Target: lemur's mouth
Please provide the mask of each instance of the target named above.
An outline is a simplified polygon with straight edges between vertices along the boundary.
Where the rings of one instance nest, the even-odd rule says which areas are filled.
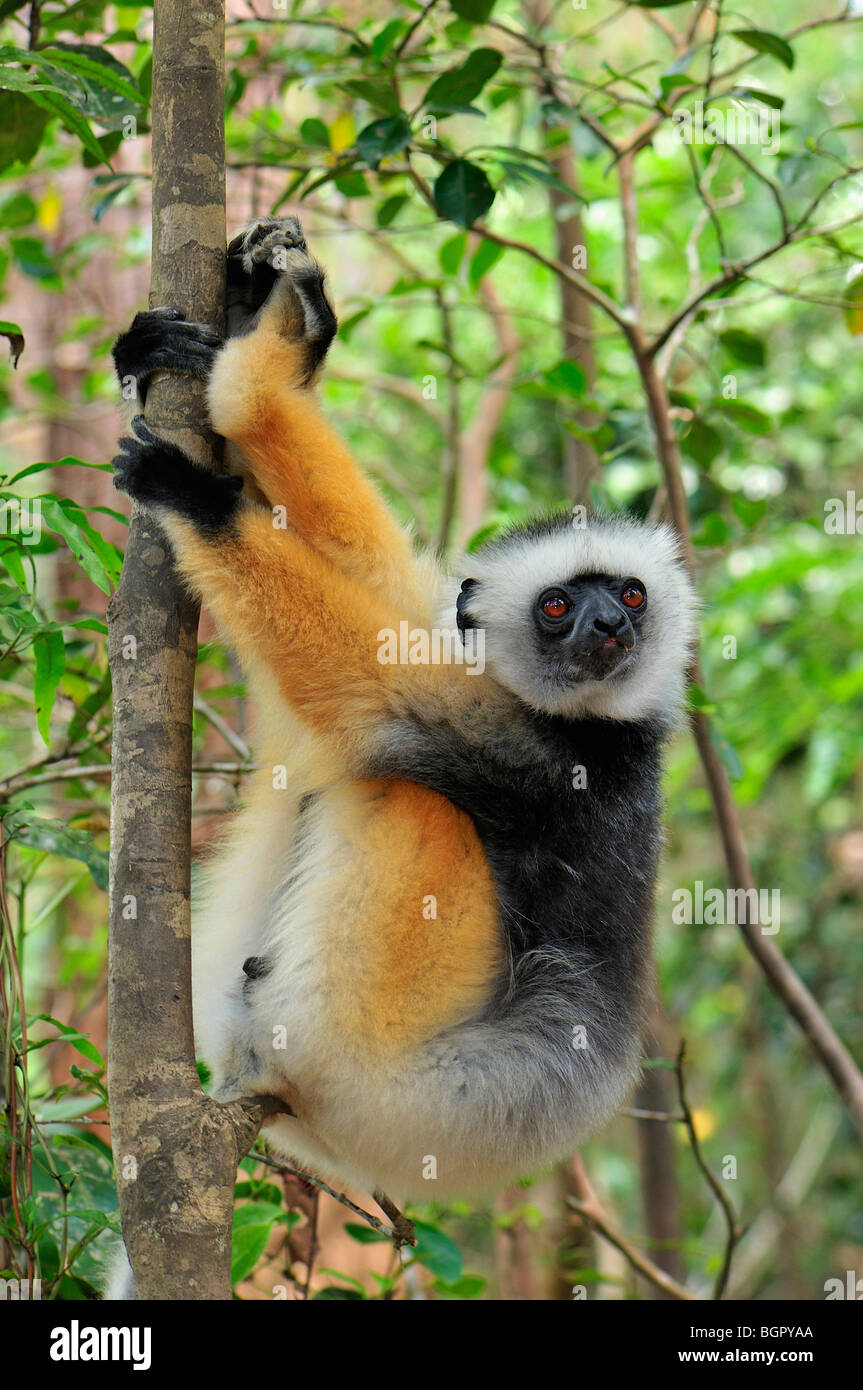
[[[633,649],[634,643],[627,644],[618,637],[608,636],[580,656],[576,662],[575,678],[579,680],[603,680],[617,672],[625,664]]]

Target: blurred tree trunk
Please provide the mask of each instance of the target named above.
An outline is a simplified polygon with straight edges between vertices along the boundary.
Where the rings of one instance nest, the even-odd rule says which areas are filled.
[[[222,1107],[203,1095],[198,1084],[193,1038],[190,975],[190,852],[192,705],[198,609],[179,585],[167,543],[150,516],[134,509],[122,575],[109,607],[109,649],[114,691],[109,978],[109,1076],[113,1143],[124,1235],[140,1299],[230,1299],[230,1237],[235,1171],[250,1134],[243,1106]],[[154,18],[152,185],[153,252],[150,305],[179,304],[191,319],[223,323],[225,248],[224,110],[224,9],[208,0],[156,0]],[[213,441],[205,436],[203,388],[188,377],[154,380],[147,397],[148,422],[205,462],[213,463]]]
[[[679,1283],[683,1282],[685,1275],[682,1247],[681,1203],[675,1164],[674,1124],[660,1120],[638,1119],[637,1128],[644,1221],[648,1239],[648,1249],[653,1262]],[[653,1112],[670,1113],[679,1109],[671,1072],[662,1067],[645,1068],[634,1102],[637,1108]],[[669,1053],[664,1039],[665,1021],[657,1002],[645,1040],[645,1061],[665,1057]],[[673,1296],[648,1285],[647,1296],[658,1300],[669,1299]]]
[[[552,186],[548,191],[554,224],[556,258],[565,265],[585,270],[588,265],[584,228],[577,198],[578,176],[571,137],[564,142],[545,149],[545,153],[558,178],[573,194]],[[592,332],[591,304],[573,283],[561,277],[559,284],[561,303],[561,328],[564,356],[580,365],[584,373],[586,393],[592,393],[595,381],[595,365]],[[567,491],[572,501],[583,504],[587,501],[589,484],[599,468],[596,453],[588,442],[564,431],[562,444]],[[526,23],[540,34],[551,19],[553,7],[550,0],[526,0]],[[539,96],[547,101],[555,98],[554,75],[550,58],[547,53]],[[546,106],[543,111],[543,129],[546,139],[556,124]],[[596,423],[590,412],[580,411],[577,417],[579,424],[586,428]]]

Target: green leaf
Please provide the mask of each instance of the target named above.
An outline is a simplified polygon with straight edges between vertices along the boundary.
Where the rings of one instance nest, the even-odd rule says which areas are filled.
[[[101,147],[87,121],[66,98],[56,91],[42,91],[32,93],[31,99],[54,116],[58,117],[66,128],[79,139],[83,145],[94,157],[99,164],[106,163]]]
[[[369,1226],[352,1223],[346,1223],[344,1227],[345,1232],[354,1240],[361,1244],[388,1243],[390,1238],[386,1235]]]
[[[97,848],[89,832],[68,827],[63,821],[37,817],[30,809],[22,809],[11,812],[3,819],[9,836],[25,847],[44,851],[81,862],[86,865],[98,887],[107,891],[108,883],[108,854]]]
[[[681,449],[703,467],[707,469],[721,452],[724,446],[722,435],[713,426],[697,416],[692,422],[689,429],[681,439]]]
[[[664,74],[660,78],[660,89],[663,97],[667,97],[675,88],[692,86],[696,85],[694,80],[689,74],[682,72],[673,72]]]
[[[506,248],[497,243],[484,238],[471,260],[468,274],[468,278],[471,288],[476,289],[486,274],[490,271],[503,255]]]
[[[715,710],[715,704],[696,683],[690,682],[687,691],[687,709],[708,712]],[[662,1059],[651,1059],[644,1064],[649,1067],[664,1065],[673,1066],[673,1064]]]
[[[122,561],[118,551],[101,537],[89,523],[81,510],[69,500],[48,495],[40,498],[43,522],[51,530],[61,535],[80,566],[91,580],[106,594],[111,593],[111,584],[116,582]]]
[[[544,373],[544,380],[548,387],[556,393],[560,393],[574,397],[580,397],[584,394],[587,383],[584,370],[577,362],[565,359]]]
[[[300,135],[305,144],[318,148],[330,149],[330,139],[328,130],[324,122],[316,118],[309,118],[302,121],[300,128]]]
[[[263,1180],[254,1180],[235,1183],[234,1193],[235,1199],[252,1198],[257,1201],[267,1202],[282,1210],[282,1190],[277,1184]],[[299,1212],[294,1214],[299,1220]]]
[[[440,114],[446,114],[454,110],[461,110],[468,106],[500,68],[504,56],[499,50],[491,48],[479,48],[470,54],[462,64],[441,74],[429,87],[423,99],[423,106]]]
[[[11,363],[16,367],[25,346],[25,339],[19,325],[10,321],[0,321],[0,335],[9,339]]]
[[[337,190],[348,198],[368,196],[370,191],[364,176],[359,170],[350,170],[335,177],[333,181]]]
[[[731,90],[730,95],[735,97],[748,98],[760,101],[772,108],[780,110],[784,107],[785,102],[783,98],[759,88],[754,88],[743,86],[737,86]]]
[[[486,1279],[478,1275],[464,1275],[459,1279],[451,1283],[440,1280],[436,1284],[436,1290],[459,1300],[469,1300],[477,1298],[483,1292],[487,1285]]]
[[[121,178],[109,188],[93,205],[92,214],[94,222],[99,223],[105,214],[117,198],[129,188],[132,180],[128,178]],[[104,137],[100,137],[98,142],[103,150],[105,162],[109,160],[116,147],[112,147],[113,135],[109,135]],[[81,157],[85,165],[93,158],[85,151]]]
[[[65,670],[65,646],[61,631],[50,631],[35,635],[33,645],[35,664],[34,689],[34,702],[38,730],[45,744],[50,746],[50,721],[58,686]]]
[[[365,1299],[365,1295],[352,1289],[344,1289],[334,1286],[330,1286],[321,1290],[312,1296],[312,1301],[360,1301]]]
[[[789,70],[794,67],[795,57],[793,50],[786,40],[771,32],[753,29],[739,29],[730,31],[731,35],[745,44],[753,50],[773,56]]]
[[[10,247],[16,263],[21,270],[32,278],[42,280],[56,279],[57,272],[53,261],[49,256],[43,243],[36,237],[29,236],[25,237],[11,237]]]
[[[436,1228],[422,1221],[414,1221],[417,1240],[417,1244],[413,1251],[414,1258],[432,1272],[436,1277],[448,1282],[453,1282],[461,1278],[463,1263],[461,1251],[452,1239]]]
[[[362,99],[375,109],[389,115],[399,114],[400,106],[399,100],[390,83],[382,80],[353,78],[338,85],[351,95]]]
[[[52,47],[38,50],[36,54],[30,52],[27,56],[87,79],[89,84],[105,88],[125,98],[126,102],[137,108],[142,105],[142,96],[134,82],[132,74],[109,53],[95,45],[58,43]]]
[[[366,126],[356,137],[356,147],[364,162],[371,168],[376,169],[383,158],[397,153],[410,144],[412,134],[409,121],[402,112],[397,115],[383,118]]]
[[[379,207],[376,214],[376,225],[381,228],[391,225],[400,211],[410,200],[407,194],[396,194],[387,198]]]
[[[379,61],[383,59],[407,29],[406,21],[399,19],[395,19],[388,22],[380,32],[375,35],[371,42],[372,55]]]
[[[732,507],[739,520],[749,529],[762,520],[767,513],[768,505],[767,499],[763,498],[751,499],[741,495],[734,495],[731,500]]]
[[[10,480],[10,485],[17,483],[21,479],[39,472],[69,466],[74,466],[111,472],[111,464],[98,464],[83,460],[75,456],[65,456],[58,460],[36,462],[27,466],[12,476]]]
[[[106,669],[98,684],[80,704],[76,710],[70,722],[67,732],[67,738],[69,745],[74,745],[84,734],[90,721],[107,705],[111,695],[111,681],[110,670]]]
[[[472,23],[483,23],[488,20],[494,8],[496,0],[450,0],[451,8],[460,18]]]
[[[35,102],[35,97],[31,98],[16,91],[0,90],[0,173],[17,161],[26,164],[30,163],[41,145],[47,123],[50,118]],[[2,74],[0,74],[0,87],[2,87]]]
[[[233,1216],[231,1275],[232,1285],[248,1277],[263,1254],[273,1227],[283,1215],[282,1208],[266,1202],[251,1202],[235,1209]]]
[[[742,428],[753,434],[762,435],[770,434],[772,427],[772,422],[769,417],[757,408],[749,404],[732,399],[728,400],[720,397],[714,399],[713,406],[735,422]]]
[[[693,537],[694,544],[704,547],[722,547],[727,544],[730,534],[730,529],[726,520],[717,513],[712,512],[705,515],[702,519],[700,528]]]
[[[0,209],[0,224],[8,228],[18,228],[31,224],[36,221],[38,214],[38,209],[32,197],[27,192],[18,192],[4,200]]]
[[[739,329],[730,329],[719,334],[719,340],[729,353],[738,360],[749,365],[764,366],[766,359],[766,351],[764,342],[761,338],[745,330]]]
[[[845,320],[849,333],[853,336],[857,336],[863,333],[863,269],[852,275],[843,292],[843,311]],[[0,324],[0,332],[4,331]]]
[[[82,1033],[73,1026],[65,1024],[48,1014],[37,1014],[34,1020],[45,1021],[57,1028],[62,1035],[64,1040],[72,1045],[97,1067],[104,1067],[105,1063],[98,1049],[89,1039],[87,1035]],[[33,1044],[36,1048],[46,1045],[57,1040],[49,1039],[44,1043]],[[104,1145],[104,1150],[110,1158],[111,1151],[109,1146]],[[57,1136],[65,1139],[69,1136]]]
[[[340,322],[339,325],[339,336],[344,342],[348,342],[353,331],[371,312],[371,307],[364,307]]]
[[[483,171],[466,160],[458,159],[448,165],[437,178],[433,191],[435,204],[440,215],[464,227],[469,227],[491,207],[495,197],[495,193]]]
[[[465,253],[467,245],[467,232],[460,232],[443,243],[439,251],[439,262],[445,274],[454,278],[457,274]]]

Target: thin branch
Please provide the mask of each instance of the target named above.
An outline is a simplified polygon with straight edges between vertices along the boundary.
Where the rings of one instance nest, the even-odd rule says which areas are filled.
[[[725,1219],[727,1234],[723,1262],[715,1283],[713,1294],[714,1300],[721,1300],[727,1287],[735,1247],[743,1233],[738,1223],[733,1206],[721,1183],[704,1159],[685,1089],[684,1065],[686,1043],[682,1038],[676,1061],[678,1096],[693,1155],[698,1166],[719,1202]]]
[[[693,1294],[661,1269],[643,1252],[626,1239],[613,1225],[602,1209],[590,1185],[579,1156],[575,1155],[571,1162],[570,1168],[574,1182],[581,1195],[577,1197],[568,1196],[567,1203],[589,1226],[623,1254],[630,1266],[666,1295],[681,1301],[699,1301]]]
[[[202,696],[196,693],[193,704],[195,711],[200,714],[217,730],[233,750],[245,761],[251,759],[251,750],[249,746],[208,703]]]
[[[366,1222],[370,1227],[392,1240],[396,1248],[406,1243],[416,1245],[415,1233],[410,1241],[403,1238],[402,1233],[393,1226],[389,1226],[350,1200],[347,1196],[328,1185],[324,1180],[305,1172],[282,1160],[268,1154],[254,1153],[254,1159],[273,1170],[299,1179],[322,1191]]]
[[[629,326],[629,319],[625,310],[621,308],[602,291],[574,269],[542,253],[535,246],[497,233],[485,224],[477,222],[470,229],[486,239],[506,248],[519,251],[535,260],[557,275],[570,281],[593,303],[604,312],[625,332]],[[436,210],[433,196],[430,187],[411,165],[409,172],[412,180],[429,206]]]
[[[796,227],[761,251],[743,261],[731,264],[706,285],[689,297],[649,344],[647,349],[649,357],[655,357],[679,324],[690,319],[702,304],[729,286],[747,275],[748,270],[773,256],[779,251],[802,240],[828,235],[859,223],[861,214],[859,210],[853,214],[814,228]]]
[[[400,57],[406,48],[415,33],[425,20],[432,9],[436,6],[437,0],[427,0],[427,2],[408,29],[396,47],[395,52],[395,57]]]
[[[618,1113],[626,1117],[640,1120],[664,1123],[683,1123],[684,1115],[680,1113],[674,1113],[662,1111],[647,1110],[634,1107],[622,1107]]]

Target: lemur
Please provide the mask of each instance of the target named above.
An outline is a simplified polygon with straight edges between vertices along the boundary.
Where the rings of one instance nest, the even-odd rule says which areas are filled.
[[[620,518],[553,517],[513,528],[469,557],[456,576],[420,554],[320,412],[314,389],[338,323],[297,220],[256,219],[229,247],[229,340],[169,307],[139,314],[114,348],[118,374],[135,377],[142,396],[152,373],[168,368],[206,376],[211,428],[229,442],[232,473],[211,472],[156,435],[138,414],[115,462],[117,486],[158,518],[186,584],[206,602],[237,648],[260,716],[259,763],[245,804],[207,867],[192,923],[195,1037],[221,1100],[255,1092],[281,1097],[294,1113],[272,1119],[265,1133],[275,1149],[319,1176],[414,1200],[480,1193],[562,1157],[616,1111],[638,1073],[643,1006],[649,992],[651,919],[660,835],[661,747],[680,715],[695,626],[695,598],[671,529]],[[484,633],[485,670],[464,662],[383,661],[381,639],[406,621],[412,633],[448,624],[462,642]]]

